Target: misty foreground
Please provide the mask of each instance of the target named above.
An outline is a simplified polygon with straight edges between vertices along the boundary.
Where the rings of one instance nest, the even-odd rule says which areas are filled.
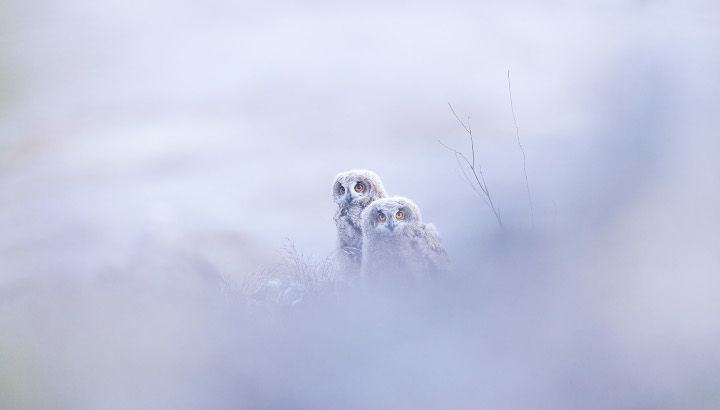
[[[670,249],[664,240],[650,238],[629,253],[624,250],[634,233],[625,231],[625,239],[596,230],[495,233],[466,246],[464,254],[454,255],[452,275],[406,286],[328,286],[293,305],[248,306],[246,296],[198,269],[167,269],[155,275],[104,275],[89,280],[66,277],[44,282],[19,281],[0,289],[0,401],[4,409],[82,409],[395,408],[588,409],[612,408],[709,409],[720,405],[717,309],[717,276],[710,271],[713,255],[700,248],[693,254],[657,251]]]

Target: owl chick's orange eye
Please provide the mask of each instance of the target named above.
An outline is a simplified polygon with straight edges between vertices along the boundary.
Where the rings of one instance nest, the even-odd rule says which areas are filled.
[[[404,215],[404,213],[400,211],[398,211],[395,216],[396,216],[397,219],[402,219]]]
[[[362,184],[358,183],[354,188],[356,192],[360,192],[363,191],[364,188]]]
[[[384,221],[386,220],[386,216],[384,214],[380,213],[378,216],[378,218],[380,221]]]
[[[345,188],[341,186],[340,189],[340,193],[343,194],[345,193]]]

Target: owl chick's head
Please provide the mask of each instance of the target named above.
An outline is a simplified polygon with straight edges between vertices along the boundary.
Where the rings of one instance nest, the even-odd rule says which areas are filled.
[[[363,208],[368,204],[377,199],[386,197],[387,194],[378,175],[371,171],[367,170],[358,169],[340,173],[335,178],[333,185],[333,194],[334,202],[341,208],[346,209],[355,206]]]
[[[376,234],[391,236],[399,234],[410,226],[421,224],[422,222],[420,211],[417,205],[409,199],[403,197],[396,196],[379,199],[375,201],[365,208],[361,217],[363,231],[372,232]]]

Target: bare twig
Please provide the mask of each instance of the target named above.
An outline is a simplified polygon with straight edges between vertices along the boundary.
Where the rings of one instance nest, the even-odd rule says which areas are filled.
[[[481,194],[469,178],[460,160],[458,155],[456,153],[455,157],[458,163],[458,165],[462,173],[461,179],[476,193],[477,193],[480,198],[486,205],[491,206],[487,200],[483,194],[485,193]],[[461,175],[456,173],[457,175],[459,176]]]
[[[519,133],[519,129],[517,123],[515,115],[512,94],[511,88],[510,69],[507,73],[508,83],[508,90],[509,92],[512,115],[516,130],[516,134],[518,145],[522,153],[523,159],[523,168],[525,179],[528,198],[531,214],[532,227],[535,228],[534,217],[534,211],[530,191],[527,173],[526,164],[526,157],[525,152],[520,141]]]
[[[448,101],[448,104],[451,110],[455,117],[458,121],[469,134],[471,134],[471,130],[467,127],[465,125],[463,122],[456,113],[453,108],[451,104]]]
[[[467,182],[491,209],[495,216],[497,221],[501,227],[503,226],[499,211],[495,206],[493,202],[480,164],[476,164],[476,159],[474,145],[474,141],[469,116],[467,126],[459,117],[450,103],[448,102],[451,111],[455,117],[469,135],[471,147],[471,155],[472,161],[467,158],[463,153],[450,147],[438,140],[441,145],[454,153]],[[470,170],[475,180],[475,184],[473,184],[465,171],[460,159],[462,159]],[[478,187],[482,193],[478,192]]]

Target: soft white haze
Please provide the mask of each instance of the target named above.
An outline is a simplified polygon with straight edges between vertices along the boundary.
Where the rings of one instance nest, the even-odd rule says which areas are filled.
[[[720,6],[711,0],[605,1],[304,2],[5,0],[0,7],[0,409],[237,409],[241,408],[708,409],[720,407],[720,138]],[[389,194],[411,198],[439,230],[454,267],[450,278],[403,289],[348,289],[317,295],[294,308],[246,309],[242,297],[226,288],[278,261],[287,237],[307,259],[321,260],[336,246],[331,184],[336,173],[354,168],[370,169],[379,174]],[[447,104],[472,125],[476,156],[506,227],[501,230],[490,210],[464,181],[456,159],[437,140],[470,155],[469,139]],[[534,209],[534,230],[508,91],[508,72]]]

